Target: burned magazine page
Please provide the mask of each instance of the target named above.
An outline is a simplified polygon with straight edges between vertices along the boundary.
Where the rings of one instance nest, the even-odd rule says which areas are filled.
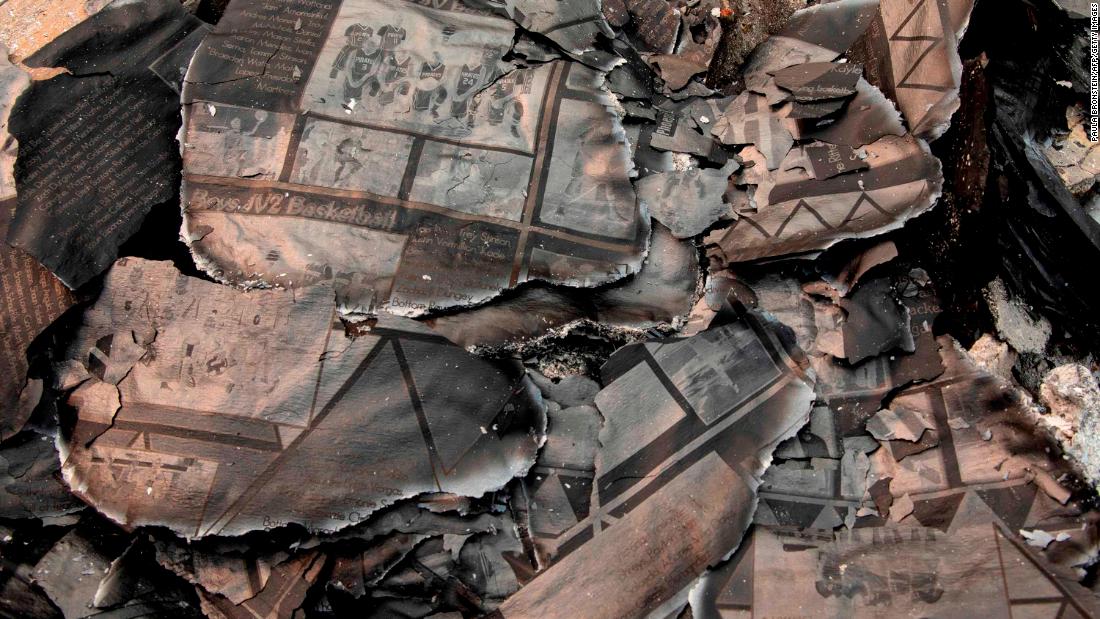
[[[686,601],[687,588],[705,569],[733,553],[750,521],[755,503],[755,489],[777,443],[792,435],[806,421],[813,398],[812,376],[759,317],[730,308],[711,328],[693,337],[650,341],[621,348],[603,367],[604,388],[593,399],[604,421],[600,431],[589,513],[556,522],[554,527],[540,532],[555,549],[553,562],[502,604],[498,611],[502,617],[559,616],[625,617],[645,615],[677,600]]]
[[[198,589],[204,615],[209,618],[222,619],[240,619],[260,617],[291,619],[299,611],[309,589],[320,576],[326,565],[326,556],[315,551],[308,551],[275,566],[271,569],[264,585],[255,595],[239,603],[235,603],[223,596]],[[237,573],[237,580],[249,579],[249,573]]]
[[[6,241],[38,259],[69,287],[76,289],[107,269],[117,256],[119,246],[136,232],[153,206],[174,201],[179,180],[175,138],[179,122],[178,97],[173,84],[167,83],[151,66],[186,40],[201,23],[171,0],[157,0],[139,3],[115,3],[57,38],[25,61],[32,67],[63,67],[69,71],[32,85],[11,111],[10,132],[21,143],[14,173],[19,196]]]
[[[958,52],[959,42],[965,32],[975,0],[953,0],[913,3],[903,0],[880,0],[878,13],[863,36],[847,53],[849,58],[864,65],[869,80],[895,101],[913,135],[931,141],[941,136],[950,125],[952,116],[959,107],[959,92],[962,74],[962,65]]]
[[[773,316],[791,331],[796,343],[806,355],[816,374],[816,389],[820,403],[829,407],[845,427],[855,427],[880,410],[889,395],[912,383],[932,380],[944,373],[939,344],[933,335],[931,325],[942,310],[931,283],[900,268],[882,273],[893,285],[884,286],[876,282],[864,304],[891,308],[883,324],[890,335],[896,335],[898,324],[890,324],[900,315],[907,317],[903,322],[909,330],[909,337],[876,339],[862,328],[853,328],[839,303],[848,299],[833,300],[821,290],[834,290],[824,279],[778,271],[761,274],[749,274],[712,277],[707,283],[704,297],[696,304],[684,333],[696,333],[710,325],[720,314],[723,305],[729,298]],[[844,358],[848,349],[878,349],[877,353],[855,364]],[[899,343],[907,346],[910,337],[913,344],[911,351],[903,350]]]
[[[636,189],[640,199],[644,201],[651,211],[653,218],[669,227],[676,238],[689,238],[701,234],[720,220],[737,218],[736,208],[725,199],[730,177],[738,168],[737,161],[731,160],[727,165],[716,169],[694,167],[681,171],[663,172],[649,175],[636,182]]]
[[[188,586],[158,567],[154,561],[152,550],[144,540],[134,540],[127,547],[125,541],[82,522],[54,543],[34,566],[33,577],[35,583],[62,612],[64,617],[81,619],[93,617],[107,619],[168,616],[185,618],[202,617],[197,599]]]
[[[30,85],[30,79],[25,72],[8,61],[5,48],[0,45],[0,369],[0,442],[19,432],[39,400],[42,389],[41,380],[27,380],[28,362],[28,348],[40,332],[75,302],[70,292],[47,270],[21,250],[10,246],[4,240],[11,225],[17,201],[13,170],[19,143],[8,132],[9,115],[15,100]]]
[[[503,60],[517,31],[512,21],[470,12],[461,5],[433,8],[409,2],[349,0],[324,9],[284,0],[273,5],[238,0],[196,54],[185,82],[184,233],[200,266],[220,280],[233,284],[295,287],[334,279],[342,313],[385,311],[413,317],[435,309],[478,304],[530,279],[586,287],[615,281],[639,270],[650,232],[628,177],[632,166],[626,137],[600,73],[576,62],[558,61],[527,67]],[[293,9],[302,18],[282,23],[263,16]],[[293,50],[280,46],[283,40],[298,41]]]
[[[65,356],[85,364],[92,377],[68,397],[77,414],[76,427],[58,441],[65,478],[74,491],[104,514],[127,526],[162,525],[189,539],[212,534],[233,535],[295,523],[316,531],[335,530],[360,521],[377,509],[403,498],[434,491],[476,496],[498,488],[531,466],[544,426],[542,405],[530,382],[503,365],[481,361],[414,322],[393,318],[380,320],[350,340],[336,317],[331,284],[293,291],[245,292],[181,275],[168,263],[125,258],[112,267],[100,299],[85,313],[83,325]]]

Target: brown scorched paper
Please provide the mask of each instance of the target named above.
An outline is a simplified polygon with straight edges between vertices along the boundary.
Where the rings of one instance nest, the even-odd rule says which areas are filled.
[[[0,440],[5,440],[20,430],[27,420],[38,401],[42,386],[39,380],[27,381],[28,362],[27,349],[35,338],[74,302],[72,295],[54,276],[23,251],[4,242],[16,207],[16,191],[13,170],[18,144],[8,132],[8,120],[14,101],[29,85],[30,79],[24,71],[9,62],[5,48],[0,45]]]
[[[599,431],[593,472],[586,484],[584,471],[592,457],[590,441],[573,440],[576,451],[542,461],[547,479],[534,489],[531,522],[543,569],[498,608],[502,617],[641,617],[686,600],[689,587],[707,567],[717,564],[736,550],[755,510],[757,486],[776,445],[796,432],[807,419],[814,396],[813,375],[798,352],[785,347],[769,323],[742,308],[725,307],[708,329],[690,338],[673,338],[629,345],[617,351],[602,369],[604,387],[593,400],[605,423]],[[579,409],[561,423],[589,425],[595,419]],[[562,435],[568,441],[568,426]]]
[[[413,317],[433,309],[476,304],[524,281],[535,280],[592,287],[638,272],[647,247],[650,226],[632,189],[629,145],[600,73],[572,60],[525,66],[503,59],[515,36],[515,23],[450,2],[427,6],[411,2],[279,0],[267,3],[236,0],[194,57],[184,86],[184,234],[200,266],[225,283],[293,287],[334,280],[342,313],[385,311]]]
[[[476,496],[499,488],[531,467],[545,427],[544,407],[531,381],[509,365],[479,360],[413,320],[383,317],[349,340],[335,313],[333,286],[322,284],[300,291],[243,291],[182,275],[168,262],[122,259],[109,271],[101,297],[87,312],[66,357],[84,364],[91,377],[69,397],[78,414],[74,430],[58,440],[65,479],[73,490],[104,514],[127,526],[161,525],[189,538],[212,534],[233,535],[295,523],[316,531],[331,531],[360,522],[379,507],[430,491]]]

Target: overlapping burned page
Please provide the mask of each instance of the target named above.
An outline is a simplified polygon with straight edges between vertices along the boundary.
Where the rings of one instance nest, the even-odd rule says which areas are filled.
[[[185,233],[202,267],[221,280],[239,284],[273,284],[292,287],[334,278],[343,312],[385,311],[413,317],[434,309],[477,304],[530,279],[585,287],[615,281],[638,271],[650,232],[628,177],[632,168],[626,137],[601,74],[577,62],[559,61],[527,66],[506,59],[515,33],[514,23],[450,2],[437,6],[356,0],[316,7],[281,1],[258,13],[236,3],[194,57],[185,83],[184,184]]]
[[[118,254],[119,246],[133,235],[154,207],[174,202],[180,167],[174,138],[178,128],[178,68],[174,74],[163,58],[195,46],[194,31],[202,31],[201,22],[170,0],[155,0],[139,3],[117,3],[105,8],[35,53],[25,61],[31,67],[53,67],[66,69],[48,80],[34,82],[11,111],[10,132],[21,143],[14,173],[18,197],[5,241],[37,259],[70,288],[78,288],[106,270]]]
[[[41,378],[28,380],[28,348],[41,331],[66,310],[73,301],[71,294],[52,274],[24,252],[5,244],[0,244],[0,355],[0,410],[5,411],[0,421],[0,440],[9,438],[22,428],[37,403],[42,390]],[[16,188],[13,170],[19,143],[8,132],[10,114],[15,101],[29,87],[30,78],[22,69],[8,62],[5,53],[0,53],[0,238],[6,237],[16,210]]]
[[[960,41],[995,10],[973,0],[561,0],[172,0],[87,2],[49,20],[39,0],[3,3],[18,28],[0,22],[0,128],[0,524],[0,617],[421,618],[1100,617],[1095,584],[1100,541],[1095,495],[1100,388],[1091,339],[1035,310],[1051,299],[1019,298],[1014,274],[987,271],[990,257],[1034,236],[1021,218],[1002,221],[1021,158],[994,154],[1017,138],[984,134],[1017,103],[988,35]],[[1092,195],[1085,104],[1057,98],[1054,128],[1029,126],[1024,159],[1064,185],[1058,204]],[[1078,32],[1081,17],[1021,0],[1003,0],[1024,30]],[[1042,77],[1079,96],[1076,83],[1047,64]],[[1026,201],[1041,206],[1045,195],[1031,184]],[[1010,225],[1015,237],[975,232]],[[1067,49],[1083,59],[1083,34]]]
[[[570,459],[536,466],[527,509],[542,571],[499,607],[499,616],[641,616],[664,606],[682,603],[700,568],[718,562],[736,549],[754,510],[756,487],[776,445],[805,424],[813,398],[813,378],[797,357],[792,357],[768,326],[749,313],[739,316],[731,308],[709,329],[693,337],[635,344],[618,350],[603,367],[603,388],[592,400],[603,419],[591,472],[573,470]],[[581,453],[587,445],[574,440]],[[620,583],[613,591],[607,582]]]
[[[125,525],[162,525],[186,537],[236,534],[295,523],[320,531],[340,529],[368,518],[377,508],[426,492],[451,492],[476,496],[497,489],[531,465],[543,428],[541,404],[528,380],[510,375],[507,368],[477,359],[412,321],[383,319],[351,341],[336,317],[331,286],[318,286],[295,294],[288,291],[243,292],[179,274],[169,263],[123,259],[111,270],[100,299],[89,309],[66,357],[81,364],[88,376],[69,397],[79,416],[71,434],[59,440],[65,480],[103,513]],[[456,382],[458,374],[478,373],[470,382]]]

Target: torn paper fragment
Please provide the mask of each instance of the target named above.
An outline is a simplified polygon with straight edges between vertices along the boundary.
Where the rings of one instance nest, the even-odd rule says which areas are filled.
[[[605,421],[600,432],[591,512],[557,536],[560,552],[554,564],[540,573],[498,608],[502,617],[613,617],[642,616],[675,597],[684,601],[694,579],[736,548],[752,517],[756,488],[773,449],[806,422],[813,398],[812,379],[760,318],[727,308],[721,321],[695,337],[652,341],[622,347],[603,367],[604,388],[594,400]]]
[[[682,110],[677,112],[667,111],[659,111],[656,115],[657,124],[649,138],[649,144],[656,150],[691,154],[720,163],[724,163],[727,155],[710,135],[709,127],[705,124],[701,125],[687,113],[691,110]]]
[[[507,2],[486,2],[482,0],[461,0],[474,7],[491,9],[510,18],[525,30],[544,35],[577,60],[591,60],[598,35],[604,35],[611,39],[614,35],[606,19],[600,3],[594,0],[564,0],[559,2],[547,3],[540,0],[511,0]],[[443,8],[447,3],[436,1],[431,6]]]
[[[18,67],[8,62],[6,49],[0,44],[0,275],[0,348],[0,440],[6,440],[17,433],[27,421],[38,402],[41,391],[40,383],[27,380],[28,362],[28,347],[41,331],[73,304],[74,297],[53,275],[29,255],[5,242],[17,204],[14,165],[19,145],[9,133],[9,117],[16,100],[30,84],[29,76]]]
[[[653,228],[650,248],[640,271],[631,278],[596,291],[578,291],[544,286],[530,286],[509,297],[458,313],[446,314],[424,321],[435,331],[463,347],[510,345],[541,337],[577,321],[599,322],[603,326],[642,329],[673,323],[688,313],[695,299],[700,270],[697,252],[691,242],[678,240],[666,227],[658,223]]]
[[[890,409],[885,409],[879,412],[867,422],[867,431],[880,441],[899,440],[914,442],[919,440],[926,430],[935,429],[935,425],[919,411],[902,407],[897,407]]]
[[[737,162],[732,160],[725,166],[718,169],[692,167],[684,171],[670,171],[647,176],[636,182],[635,187],[639,197],[647,206],[653,218],[668,227],[676,238],[689,238],[700,234],[720,220],[737,218],[730,205],[723,198],[729,184],[729,178],[738,167]]]
[[[863,67],[855,63],[841,63],[819,62],[801,64],[778,70],[771,73],[778,87],[789,92],[795,100],[805,102],[842,98],[855,94],[855,85],[862,75]]]
[[[281,551],[271,554],[240,553],[230,542],[202,548],[158,540],[154,545],[154,556],[158,564],[192,584],[199,585],[205,592],[222,596],[237,605],[255,597],[263,590],[271,576],[274,567],[289,558],[286,552]],[[239,578],[241,573],[249,573],[249,578]]]
[[[824,143],[819,143],[806,146],[803,150],[809,160],[814,179],[823,180],[854,171],[866,170],[869,166],[865,160],[854,150],[850,147]]]
[[[828,143],[847,146],[857,150],[861,159],[866,159],[861,147],[888,135],[901,137],[907,134],[902,118],[895,106],[878,88],[861,78],[857,83],[855,96],[843,102],[842,113],[836,114],[820,107],[807,108],[811,105],[820,106],[830,102],[812,104],[792,103],[789,110],[783,107],[778,112],[794,122],[792,132],[797,140],[817,140]],[[829,112],[824,116],[813,116],[818,112]]]
[[[823,126],[827,127],[837,122],[836,116],[848,103],[847,99],[833,99],[812,102],[792,101],[789,106],[784,106],[779,110],[783,117],[796,121],[810,121],[808,122],[796,122],[795,126],[809,125],[817,127]],[[788,100],[784,97],[783,101]]]
[[[663,0],[606,0],[602,3],[604,14],[609,24],[617,28],[622,28],[626,37],[639,52],[671,53],[677,40],[681,24],[680,10]]]
[[[333,280],[342,313],[388,312],[408,316],[483,302],[522,282],[536,280],[582,287],[609,283],[638,271],[647,246],[650,228],[630,184],[630,147],[602,74],[576,62],[556,61],[527,67],[505,58],[517,31],[513,21],[471,12],[459,3],[440,8],[375,0],[348,0],[312,10],[309,3],[287,0],[274,4],[243,0],[234,3],[194,57],[184,88],[184,233],[200,267],[227,284],[295,286]],[[304,11],[302,29],[291,34],[291,24],[267,19],[285,8]],[[523,13],[535,24],[562,15],[542,6]],[[252,71],[253,59],[272,57],[268,72]],[[302,44],[286,50],[277,44],[288,35]],[[307,68],[299,80],[289,74],[290,63]],[[208,102],[217,106],[216,117],[205,113]]]
[[[15,175],[18,197],[6,241],[36,258],[70,288],[76,289],[107,269],[115,259],[120,245],[133,235],[154,206],[175,199],[179,174],[176,137],[179,125],[178,94],[149,66],[180,43],[202,23],[172,0],[154,0],[149,2],[113,4],[50,43],[25,62],[32,67],[64,66],[69,72],[32,84],[12,112],[10,131],[20,143]]]
[[[319,577],[326,565],[326,555],[315,551],[306,551],[274,567],[266,584],[257,595],[239,604],[235,604],[224,597],[198,589],[204,614],[215,619],[249,619],[260,617],[275,619],[290,619],[297,615],[309,589]],[[252,575],[246,572],[236,572],[235,579],[246,580]]]
[[[744,214],[729,227],[707,236],[709,254],[726,264],[782,255],[802,253],[825,249],[843,239],[871,237],[902,226],[906,220],[929,209],[939,196],[942,184],[941,167],[924,142],[911,137],[900,138],[888,136],[866,146],[868,169],[823,180],[814,179],[805,170],[798,168],[757,172],[763,175],[754,193],[759,213]]]
[[[656,54],[649,57],[649,61],[655,65],[668,90],[677,91],[684,89],[695,75],[707,71],[723,33],[723,29],[719,20],[713,15],[703,12],[691,11],[682,17],[682,32],[687,34],[682,37],[679,45],[673,54]]]
[[[824,278],[837,292],[841,296],[848,296],[860,281],[863,276],[876,267],[889,263],[898,257],[898,249],[893,241],[881,241],[870,246],[851,257],[835,274],[824,273]]]
[[[880,0],[877,14],[860,40],[846,52],[850,61],[863,63],[869,80],[895,101],[913,135],[931,141],[941,136],[949,127],[953,113],[959,108],[959,92],[962,75],[962,63],[957,49],[968,24],[974,0],[949,0],[913,3],[908,0]]]
[[[34,569],[34,580],[63,612],[65,617],[81,618],[96,613],[91,608],[101,581],[111,562],[111,557],[104,556],[87,536],[76,530],[72,530],[55,543],[38,562]]]
[[[905,494],[894,501],[890,510],[890,520],[897,523],[901,522],[911,515],[915,508],[913,501],[909,494]]]
[[[777,34],[761,42],[755,49],[745,67],[745,74],[777,71],[795,65],[816,62],[831,62],[839,57],[860,38],[863,33],[873,22],[879,8],[879,0],[846,0],[821,4],[796,11]]]
[[[86,507],[69,490],[61,480],[57,454],[52,438],[28,431],[11,438],[6,437],[0,449],[0,519],[21,519],[38,518],[49,524],[62,524],[75,520],[75,514]]]
[[[599,434],[603,419],[593,403],[599,387],[582,381],[582,377],[567,378],[555,384],[540,376],[535,376],[546,398],[553,398],[566,407],[548,412],[548,437],[534,468],[512,494],[513,511],[527,514],[525,525],[530,535],[539,570],[547,567],[569,550],[562,535],[590,515]],[[594,388],[575,389],[582,386]]]
[[[8,58],[8,50],[0,44],[0,201],[12,200],[16,193],[14,174],[14,165],[17,155],[18,143],[9,133],[9,124],[11,111],[17,100],[29,86],[31,82],[30,76],[20,67],[11,63]]]
[[[212,534],[233,535],[295,523],[317,531],[332,531],[361,521],[376,509],[404,498],[435,491],[474,496],[499,488],[531,466],[543,427],[542,406],[532,384],[506,366],[479,360],[415,322],[393,318],[379,319],[352,341],[335,318],[330,284],[291,291],[245,292],[181,275],[168,263],[125,258],[112,268],[99,301],[89,309],[65,357],[76,361],[109,354],[111,340],[151,325],[157,330],[153,348],[118,384],[122,406],[110,421],[101,406],[77,408],[76,428],[59,442],[65,480],[75,492],[107,516],[128,526],[162,525],[189,539]]]
[[[752,144],[762,153],[767,161],[767,170],[776,170],[795,142],[789,129],[780,118],[771,111],[764,97],[747,91],[733,100],[713,126],[711,130],[713,135],[726,145],[743,145]]]
[[[747,74],[778,71],[798,64],[831,62],[845,54],[850,62],[863,65],[867,80],[885,93],[897,104],[911,133],[917,137],[933,140],[943,134],[959,104],[962,65],[958,52],[959,41],[968,23],[974,0],[945,0],[941,2],[911,2],[907,0],[844,0],[807,8],[796,13],[781,32],[757,47],[745,70]]]
[[[911,315],[908,307],[897,298],[894,284],[889,277],[877,277],[861,284],[849,297],[841,299],[839,304],[846,314],[846,319],[843,324],[844,346],[844,357],[852,364],[857,364],[868,358],[889,352],[915,352],[916,346],[911,325]]]

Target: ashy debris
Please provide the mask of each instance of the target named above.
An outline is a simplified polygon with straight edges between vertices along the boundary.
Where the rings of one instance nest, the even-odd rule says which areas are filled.
[[[1100,454],[1096,440],[1097,423],[1100,418],[1100,388],[1095,377],[1089,369],[1077,364],[1067,364],[1053,369],[1044,379],[1039,392],[1040,402],[1046,408],[1039,417],[1041,423],[1054,429],[1061,444],[1082,468],[1088,478],[1095,481],[1100,475]]]
[[[1022,353],[1043,354],[1052,335],[1052,325],[1042,314],[1037,315],[1020,300],[1009,292],[1004,281],[999,278],[990,282],[985,291],[985,295],[999,335],[1015,350]]]
[[[1086,125],[1088,120],[1083,109],[1073,106],[1066,109],[1067,132],[1054,138],[1042,150],[1050,162],[1057,170],[1059,176],[1065,185],[1076,195],[1087,194],[1092,188],[1100,174],[1100,149],[1089,139]]]

